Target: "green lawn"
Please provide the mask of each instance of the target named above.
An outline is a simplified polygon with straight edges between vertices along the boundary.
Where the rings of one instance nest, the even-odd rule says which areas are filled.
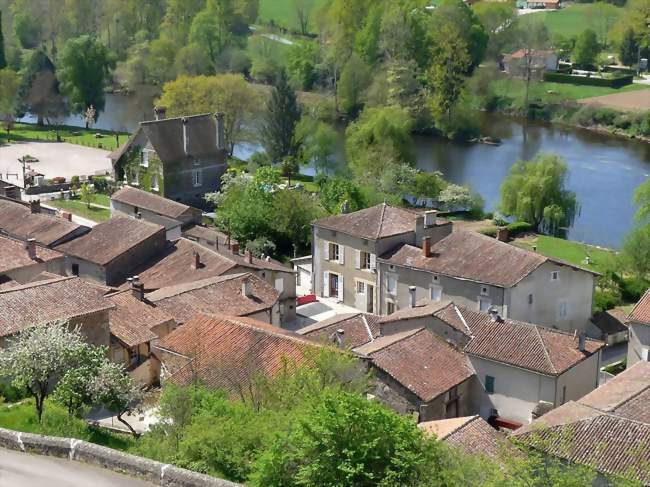
[[[114,132],[96,129],[85,130],[84,128],[64,126],[59,128],[59,133],[63,141],[85,146],[110,150],[114,150],[118,145]],[[14,140],[28,141],[29,140],[45,140],[56,141],[56,132],[52,127],[29,124],[18,123],[8,136],[5,131],[0,133],[0,145],[9,141]],[[123,132],[119,134],[119,140],[120,144],[125,143],[129,134]],[[102,136],[97,138],[97,133]]]
[[[552,37],[559,35],[566,37],[574,36],[579,34],[585,29],[590,28],[594,30],[601,38],[607,30],[616,23],[624,8],[619,7],[605,8],[608,10],[602,10],[600,6],[594,3],[575,3],[559,10],[542,11],[524,15],[520,17],[520,21],[525,24],[532,22],[544,22],[546,25]]]
[[[614,251],[604,249],[577,242],[541,235],[532,238],[528,237],[514,240],[513,244],[531,251],[534,245],[538,253],[554,258],[598,272],[603,272],[606,268],[608,262],[615,256]],[[588,255],[591,262],[588,266],[585,260]]]
[[[94,203],[98,205],[107,206],[105,207],[110,207],[110,197],[107,195],[99,193],[95,195]]]
[[[267,24],[271,22],[279,26],[295,31],[299,31],[299,24],[295,6],[295,0],[260,0],[259,5],[259,9],[258,20],[263,23]],[[312,33],[316,33],[317,16],[315,10],[326,4],[331,0],[313,0],[310,2],[313,6],[312,12],[310,16],[309,29]]]
[[[86,204],[79,200],[51,200],[45,203],[47,204],[69,212],[80,217],[88,219],[97,222],[101,222],[110,219],[110,210],[102,208],[94,207],[88,208]],[[99,204],[104,204],[102,203],[96,202]]]

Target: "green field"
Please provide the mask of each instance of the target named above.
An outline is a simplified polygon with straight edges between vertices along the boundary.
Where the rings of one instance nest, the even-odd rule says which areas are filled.
[[[577,3],[558,10],[542,11],[524,15],[520,17],[520,22],[524,23],[537,22],[545,22],[552,37],[559,35],[566,37],[574,36],[580,34],[584,29],[591,28],[602,38],[607,32],[616,22],[624,9],[608,4],[612,8],[604,7],[594,3],[587,3],[583,4]]]
[[[295,6],[295,0],[260,0],[258,19],[261,23],[268,24],[272,22],[276,25],[294,31],[299,31],[299,24]],[[317,16],[315,10],[328,3],[331,0],[313,0],[305,2],[306,5],[312,4],[312,12],[310,16],[309,29],[312,33],[316,33]]]
[[[514,240],[513,244],[531,251],[534,245],[538,253],[598,272],[603,272],[615,254],[613,251],[600,248],[577,242],[541,235],[534,237],[527,237]],[[586,264],[586,258],[588,255],[590,259],[590,265]]]
[[[92,207],[88,208],[86,204],[79,200],[49,200],[46,204],[71,213],[80,217],[88,219],[97,222],[101,222],[110,219],[110,210],[104,208]],[[99,202],[96,204],[105,204]]]
[[[91,129],[87,130],[83,128],[77,127],[61,126],[58,131],[63,141],[85,146],[110,150],[114,150],[118,145],[116,137],[114,132],[96,129]],[[50,126],[40,126],[32,124],[17,123],[8,136],[5,130],[0,133],[0,145],[7,142],[16,140],[20,141],[41,140],[45,140],[56,141],[56,132],[54,128]],[[118,135],[120,144],[125,143],[129,134],[122,132]]]

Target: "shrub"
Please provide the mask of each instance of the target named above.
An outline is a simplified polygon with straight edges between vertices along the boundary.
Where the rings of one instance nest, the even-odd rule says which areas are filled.
[[[619,285],[622,299],[627,302],[637,302],[650,286],[650,283],[644,279],[636,277],[627,277],[620,280]]]
[[[615,88],[619,88],[633,83],[634,76],[630,75],[614,76],[610,78],[589,77],[560,73],[554,73],[548,72],[544,74],[544,81],[560,83],[566,83],[580,85],[601,86]]]
[[[530,232],[533,228],[530,223],[521,221],[517,221],[510,224],[506,227],[508,231],[510,236],[513,237],[523,233]]]
[[[494,238],[496,238],[497,234],[497,228],[495,227],[489,227],[491,228],[487,228],[479,230],[478,232],[484,235]]]
[[[52,183],[55,184],[61,184],[65,183],[66,179],[65,177],[60,176],[52,178]]]
[[[620,296],[614,292],[610,290],[603,290],[597,289],[594,294],[594,308],[596,312],[606,311],[615,307],[623,303],[622,302]]]
[[[80,177],[77,175],[75,175],[71,177],[71,185],[75,187],[79,187],[80,183]]]
[[[99,176],[93,178],[93,184],[96,192],[99,193],[106,194],[109,186],[108,180],[105,177]]]
[[[4,399],[4,401],[11,403],[19,401],[29,396],[25,389],[18,388],[10,384],[6,383],[0,382],[0,398]]]

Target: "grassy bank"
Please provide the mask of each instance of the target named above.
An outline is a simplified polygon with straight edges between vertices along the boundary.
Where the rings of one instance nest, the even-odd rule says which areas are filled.
[[[85,202],[78,200],[49,200],[46,204],[71,213],[74,215],[97,222],[101,222],[110,219],[110,210],[106,208],[101,208],[94,206],[88,208]]]
[[[295,0],[260,0],[259,5],[259,10],[258,21],[265,24],[273,24],[292,31],[299,31],[299,24]],[[303,2],[307,5],[313,5],[309,21],[309,30],[312,34],[317,32],[317,27],[318,19],[316,14],[319,8],[329,3],[329,0],[315,0],[311,2]]]
[[[118,141],[114,132],[96,129],[91,129],[87,130],[79,127],[61,126],[58,131],[62,141],[84,146],[109,150],[114,150],[118,145]],[[8,134],[4,131],[0,133],[0,145],[14,141],[56,141],[56,128],[49,126],[40,126],[32,124],[17,123],[12,131]],[[129,134],[125,132],[119,132],[119,144],[125,143]]]
[[[575,3],[559,10],[543,11],[533,13],[522,16],[520,20],[525,26],[535,22],[541,22],[545,23],[552,37],[560,35],[567,37],[575,36],[581,33],[585,29],[590,28],[597,32],[602,31],[606,25],[612,25],[619,19],[624,9],[620,7],[607,8],[604,12],[599,5],[594,3]]]

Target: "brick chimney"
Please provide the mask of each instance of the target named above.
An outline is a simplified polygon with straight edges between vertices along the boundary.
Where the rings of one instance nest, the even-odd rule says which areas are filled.
[[[25,245],[26,251],[27,249],[28,256],[30,259],[35,260],[36,258],[36,240],[33,238],[28,238]]]
[[[507,228],[505,227],[499,227],[497,230],[497,234],[496,236],[497,240],[501,241],[502,242],[508,242],[509,238],[509,232]]]
[[[191,266],[192,269],[195,270],[199,269],[201,265],[200,255],[199,253],[195,251],[193,254],[193,258]]]
[[[155,107],[154,108],[154,117],[156,121],[163,120],[166,118],[166,112],[167,108],[163,106],[157,106]]]
[[[134,297],[140,301],[143,301],[144,297],[144,284],[139,281],[139,276],[135,276],[130,280],[131,288],[131,292]]]
[[[61,218],[70,222],[72,221],[72,215],[70,212],[62,211],[60,214]]]
[[[425,228],[428,228],[436,226],[437,222],[437,210],[429,210],[425,212],[424,223]]]
[[[252,264],[253,258],[252,252],[249,250],[247,250],[246,253],[246,258],[248,263],[251,264]]]
[[[431,252],[430,237],[423,237],[422,242],[422,246],[423,254],[426,258],[431,256]]]
[[[252,297],[252,287],[249,279],[245,278],[242,283],[242,296],[248,297]]]
[[[416,286],[410,286],[409,288],[410,302],[409,304],[411,309],[416,307]]]
[[[40,200],[33,200],[31,201],[30,202],[30,211],[32,214],[41,213],[41,209]]]
[[[231,248],[233,254],[238,254],[239,252],[239,244],[237,243],[232,243]]]

